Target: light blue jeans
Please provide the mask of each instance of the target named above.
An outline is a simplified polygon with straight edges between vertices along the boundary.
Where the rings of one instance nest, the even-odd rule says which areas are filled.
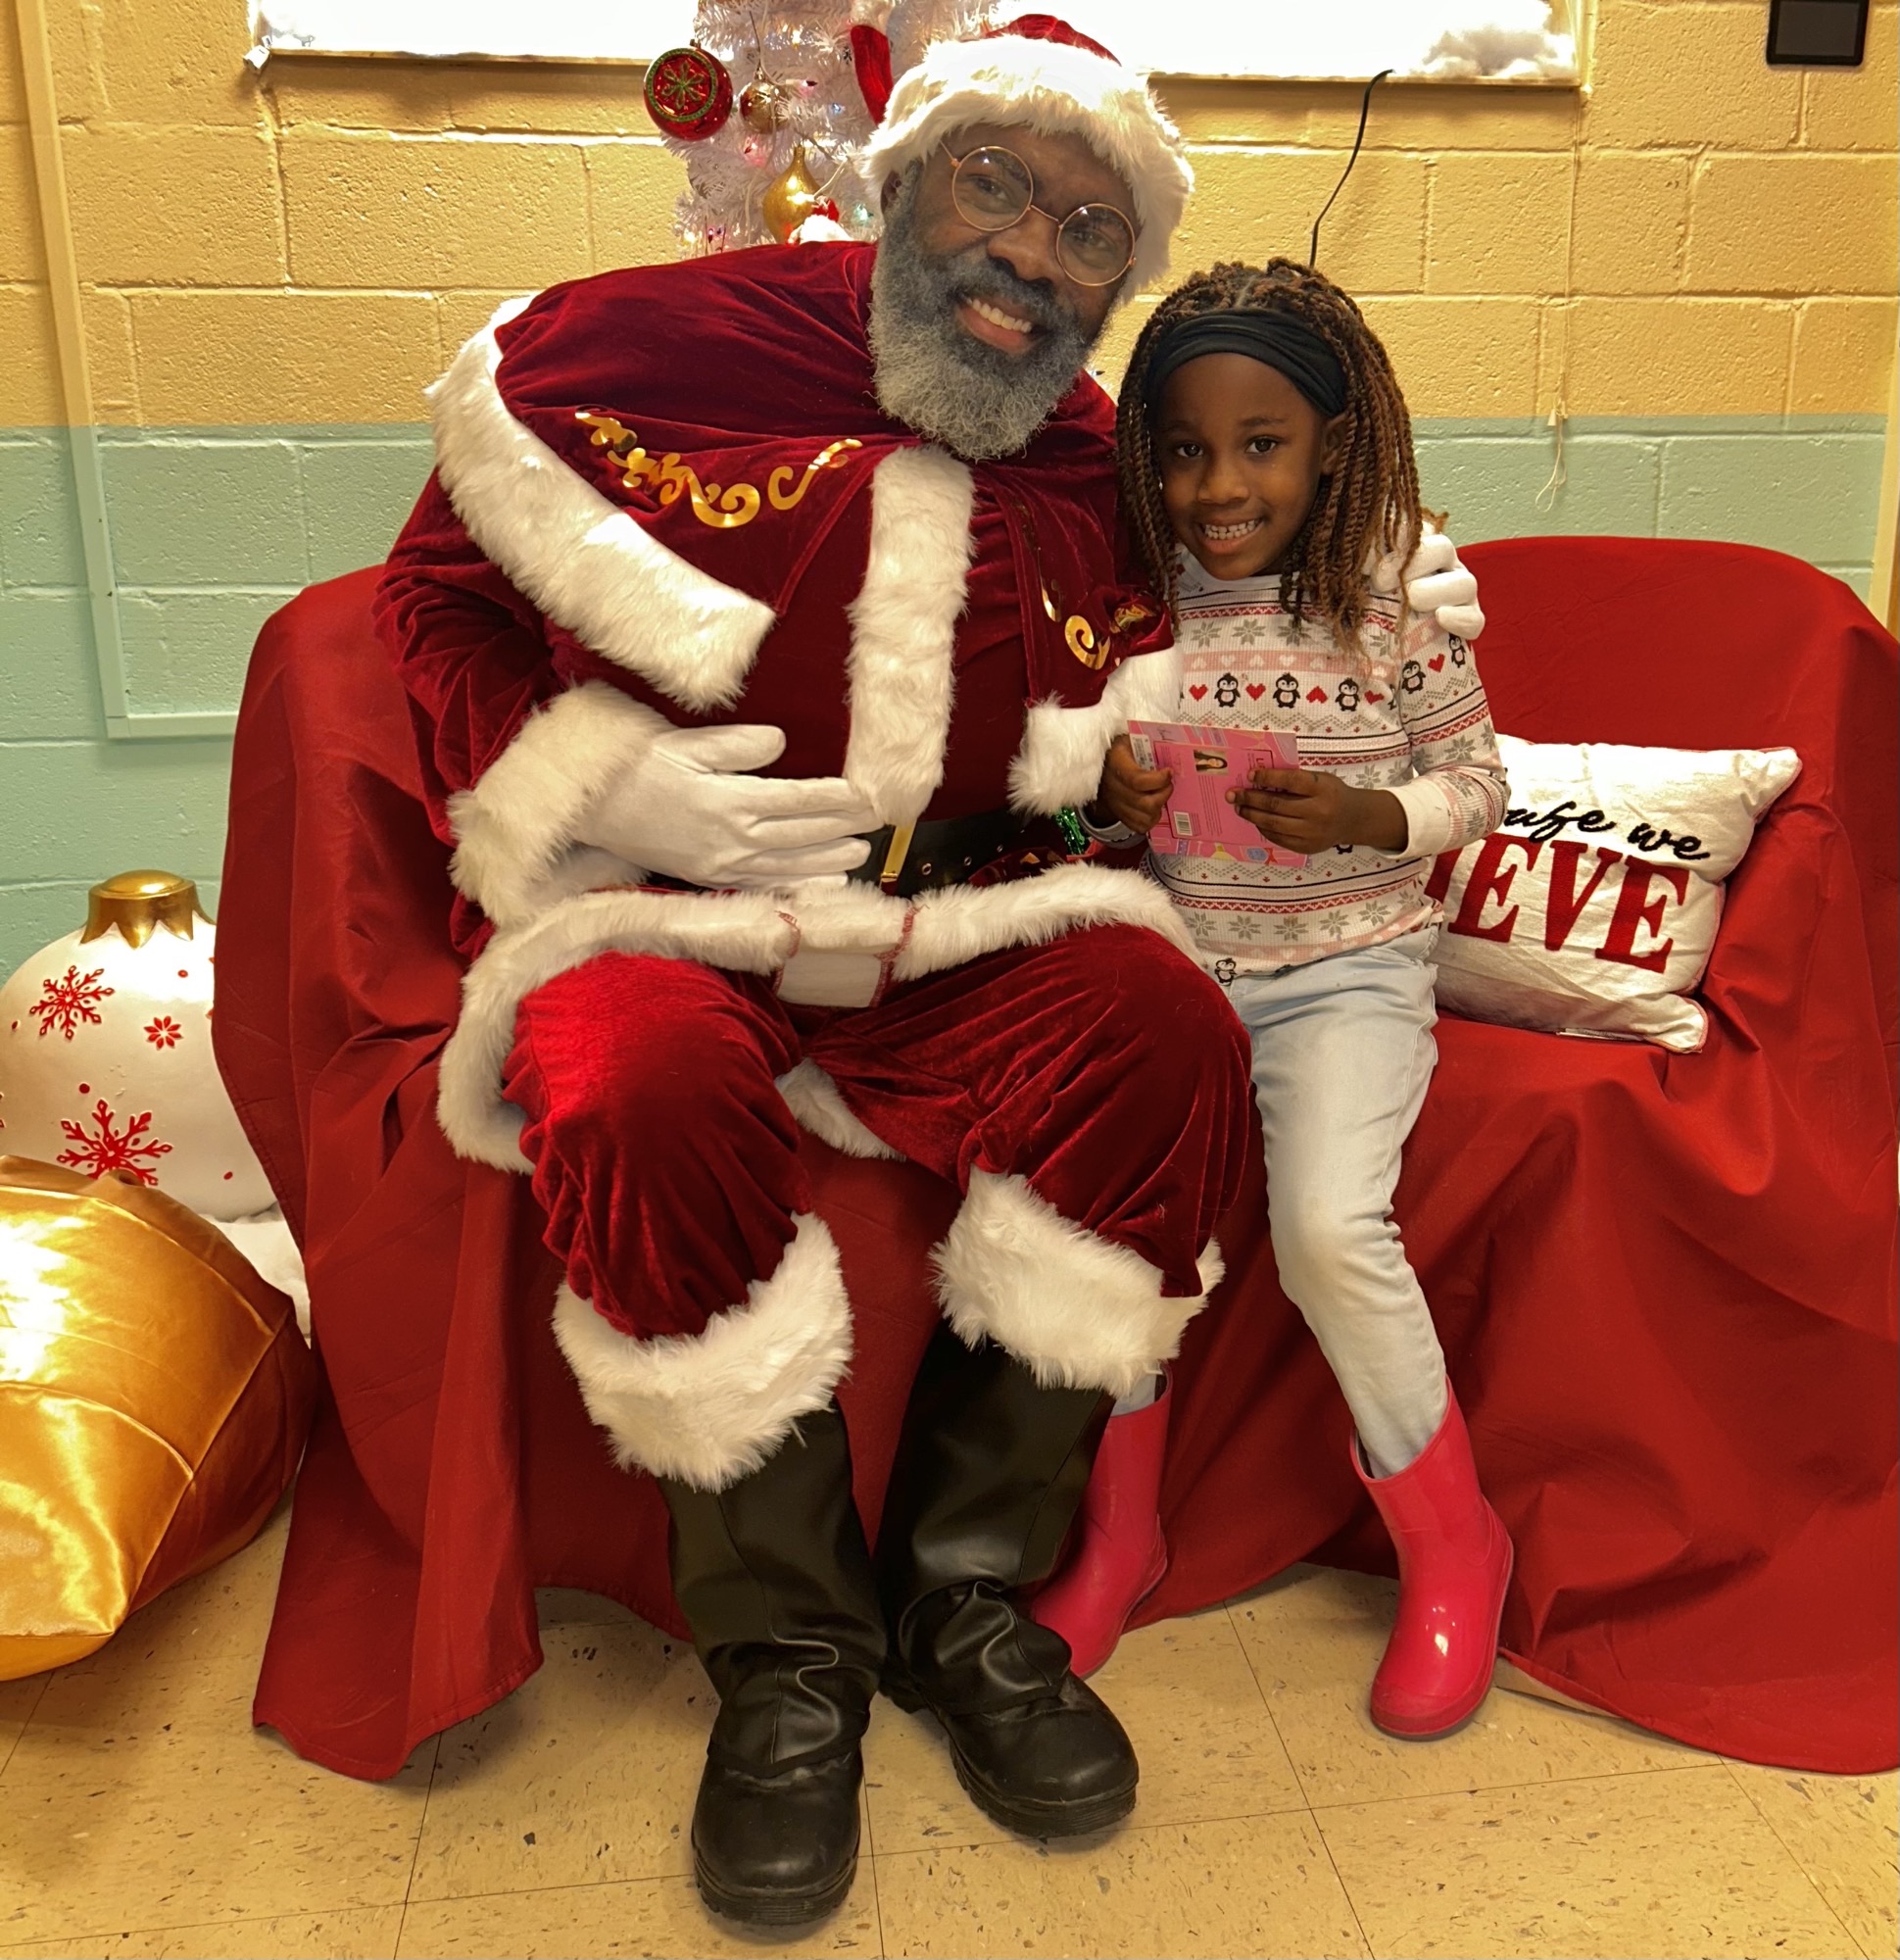
[[[1390,1208],[1404,1144],[1417,1118],[1436,1060],[1434,983],[1437,929],[1427,929],[1367,950],[1343,953],[1269,974],[1236,976],[1227,991],[1251,1038],[1255,1094],[1264,1138],[1271,1234],[1283,1288],[1301,1311],[1338,1378],[1374,1474],[1388,1476],[1408,1465],[1437,1432],[1447,1405],[1443,1357],[1421,1288],[1406,1258]]]

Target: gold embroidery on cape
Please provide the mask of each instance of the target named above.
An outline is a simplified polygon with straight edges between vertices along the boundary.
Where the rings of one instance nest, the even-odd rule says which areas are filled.
[[[1070,651],[1085,666],[1098,670],[1106,662],[1110,649],[1106,642],[1097,647],[1096,634],[1082,615],[1071,615],[1064,624],[1064,637]]]
[[[1051,595],[1042,564],[1042,555],[1034,521],[1026,504],[1012,497],[1011,502],[1019,519],[1031,558],[1037,566],[1039,594],[1046,615],[1052,622],[1062,622],[1064,641],[1072,655],[1086,667],[1098,672],[1106,663],[1112,651],[1113,628],[1108,638],[1098,641],[1096,631],[1083,614],[1073,613],[1064,618],[1062,609]],[[1122,623],[1118,613],[1115,628]]]
[[[818,473],[827,468],[840,466],[847,452],[862,449],[859,440],[847,438],[828,445],[804,466],[802,476],[789,465],[771,470],[763,497],[755,485],[704,483],[676,451],[654,459],[638,441],[637,434],[612,416],[576,411],[575,419],[591,428],[590,444],[606,451],[612,464],[620,467],[624,486],[652,485],[661,506],[670,507],[686,496],[696,518],[710,528],[727,529],[742,527],[757,516],[765,499],[777,511],[788,511],[799,505]],[[799,478],[795,487],[787,487],[796,474]]]

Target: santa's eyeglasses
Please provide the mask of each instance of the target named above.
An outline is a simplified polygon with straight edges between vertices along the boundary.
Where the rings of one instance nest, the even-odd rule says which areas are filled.
[[[951,197],[958,216],[973,228],[990,234],[1009,229],[1033,212],[1047,219],[1055,230],[1055,257],[1064,273],[1077,284],[1092,287],[1106,286],[1121,278],[1133,264],[1136,248],[1136,228],[1127,215],[1112,205],[1087,202],[1060,218],[1034,204],[1035,186],[1031,170],[1013,151],[995,145],[980,146],[959,157],[943,147],[952,165]]]

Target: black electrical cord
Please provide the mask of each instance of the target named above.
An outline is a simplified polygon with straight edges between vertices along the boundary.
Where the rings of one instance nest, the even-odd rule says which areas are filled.
[[[1309,269],[1316,269],[1319,237],[1321,224],[1348,178],[1360,153],[1367,125],[1371,99],[1374,88],[1393,72],[1388,68],[1373,75],[1365,86],[1356,136],[1348,161],[1334,190],[1314,221],[1309,248]]]

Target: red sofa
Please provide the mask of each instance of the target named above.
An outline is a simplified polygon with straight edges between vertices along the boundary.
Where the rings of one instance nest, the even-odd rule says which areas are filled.
[[[1867,1772],[1895,1762],[1896,648],[1845,586],[1793,560],[1738,546],[1615,540],[1519,540],[1472,549],[1491,622],[1479,651],[1500,727],[1529,739],[1797,747],[1806,764],[1735,877],[1705,994],[1713,1032],[1695,1056],[1444,1019],[1437,1076],[1410,1148],[1397,1206],[1470,1420],[1484,1480],[1519,1545],[1502,1644],[1521,1668],[1571,1695],[1703,1747],[1802,1768]],[[681,1632],[665,1574],[665,1517],[650,1482],[614,1471],[553,1344],[548,1313],[556,1280],[525,1180],[456,1160],[433,1120],[436,1062],[458,1001],[444,857],[419,808],[405,703],[365,622],[371,572],[314,587],[268,622],[251,667],[237,737],[220,924],[217,1046],[226,1082],[306,1252],[323,1384],[255,1709],[304,1755],[358,1777],[391,1776],[417,1740],[506,1695],[540,1664],[532,1587],[584,1586]],[[1377,1568],[1388,1555],[1346,1462],[1346,1414],[1319,1353],[1277,1286],[1257,1184],[1221,1228],[1230,1276],[1182,1354],[1164,1506],[1175,1561],[1146,1617],[1187,1612],[1247,1589],[1302,1557]],[[811,1143],[820,1207],[839,1241],[859,1322],[858,1360],[844,1393],[872,1531],[908,1379],[932,1322],[923,1252],[950,1218],[951,1194],[912,1167],[842,1158]]]

